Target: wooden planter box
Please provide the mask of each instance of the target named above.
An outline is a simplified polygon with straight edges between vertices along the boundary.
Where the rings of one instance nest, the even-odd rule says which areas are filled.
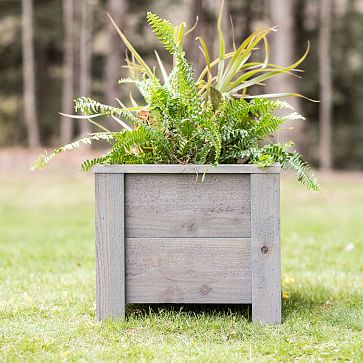
[[[281,323],[280,247],[279,240],[279,189],[280,167],[276,166],[261,169],[251,165],[237,165],[212,166],[200,165],[116,165],[95,167],[96,191],[97,318],[124,318],[126,303],[197,303],[252,304],[252,320],[271,323]],[[207,169],[205,181],[201,181],[202,175]]]

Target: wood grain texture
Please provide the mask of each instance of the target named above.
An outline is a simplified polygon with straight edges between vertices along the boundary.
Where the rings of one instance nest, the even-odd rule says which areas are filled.
[[[96,177],[96,311],[97,319],[100,320],[107,318],[123,318],[125,311],[125,265],[124,242],[124,174],[97,174]]]
[[[192,237],[250,237],[250,176],[234,174],[207,175],[204,182],[196,181],[195,175],[171,174],[126,174],[125,181],[126,237],[161,237],[165,238]]]
[[[251,174],[251,252],[252,274],[252,320],[256,322],[279,324],[281,323],[281,279],[280,256],[280,209],[279,194],[280,186],[279,175],[275,175]]]
[[[250,239],[232,238],[213,238],[168,238],[164,239],[142,238],[126,238],[126,303],[251,303],[251,278]]]
[[[130,173],[153,174],[159,173],[164,174],[170,173],[175,174],[186,173],[195,174],[197,173],[202,174],[206,172],[208,174],[223,173],[227,174],[232,173],[241,174],[260,173],[264,174],[277,173],[281,173],[281,168],[279,164],[263,168],[258,168],[257,166],[248,164],[220,164],[215,167],[208,165],[203,165],[189,164],[185,165],[171,164],[126,164],[124,165],[98,165],[92,168],[94,173]]]

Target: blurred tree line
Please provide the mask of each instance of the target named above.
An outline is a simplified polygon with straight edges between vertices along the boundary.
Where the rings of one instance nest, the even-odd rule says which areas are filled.
[[[21,0],[0,0],[0,146],[16,145],[47,146],[68,142],[75,138],[91,131],[90,124],[59,116],[57,112],[72,113],[72,99],[82,95],[91,96],[106,103],[115,104],[115,97],[128,99],[127,91],[117,85],[117,81],[126,71],[121,68],[124,57],[124,49],[106,15],[108,11],[124,31],[143,57],[155,63],[153,50],[156,44],[145,22],[145,13],[150,10],[177,22],[185,19],[189,28],[193,25],[198,14],[198,25],[186,41],[185,48],[190,60],[198,70],[202,67],[202,55],[194,38],[201,33],[217,54],[216,18],[220,4],[219,0]],[[363,169],[363,163],[363,75],[363,1],[356,0],[226,0],[223,25],[227,46],[232,47],[234,39],[237,44],[257,28],[278,25],[280,30],[270,38],[272,45],[271,54],[272,62],[284,65],[291,63],[303,54],[309,39],[311,47],[310,53],[302,68],[305,72],[301,81],[292,77],[282,76],[266,84],[267,92],[297,91],[313,99],[321,99],[321,104],[299,99],[290,100],[298,110],[306,116],[306,121],[287,126],[291,138],[297,141],[297,146],[309,160],[325,169],[332,167],[348,169]],[[172,59],[161,51],[168,63]],[[281,131],[281,140],[286,138],[285,131]]]

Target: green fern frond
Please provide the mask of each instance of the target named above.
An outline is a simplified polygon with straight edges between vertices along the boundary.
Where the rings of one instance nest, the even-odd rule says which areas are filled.
[[[128,77],[124,77],[118,80],[118,84],[134,83],[137,83],[138,81],[138,80]]]
[[[174,69],[169,78],[168,84],[177,97],[185,103],[187,107],[189,113],[189,117],[194,118],[199,118],[201,111],[201,99],[198,93],[197,87],[195,83],[194,76],[194,71],[192,67],[186,59],[183,51],[176,54],[176,64]]]
[[[117,136],[116,141],[115,147],[117,148],[121,146],[125,148],[125,150],[128,150],[135,145],[140,146],[142,146],[150,142],[151,131],[149,127],[145,126],[141,126],[138,128],[134,129],[130,132],[126,132],[122,134]]]
[[[140,84],[140,89],[143,95],[145,100],[148,105],[150,110],[156,110],[160,111],[164,116],[168,109],[168,101],[172,96],[170,92],[166,86],[162,86],[157,78],[153,76],[153,78],[143,80]]]
[[[264,155],[269,155],[273,158],[274,162],[279,162],[284,170],[289,171],[295,172],[299,181],[306,186],[311,190],[315,191],[319,191],[320,187],[318,182],[316,178],[311,172],[311,168],[307,162],[303,161],[300,154],[296,151],[290,152],[286,150],[293,144],[291,143],[287,143],[283,145],[279,144],[272,144],[264,146],[262,151]]]
[[[167,86],[171,86],[172,90],[185,101],[188,101],[188,106],[190,109],[190,116],[195,118],[200,111],[200,103],[201,101],[198,95],[197,88],[194,77],[194,71],[193,69],[186,59],[182,47],[177,44],[175,38],[175,26],[169,21],[161,18],[155,14],[148,12],[147,17],[148,22],[157,37],[168,51],[172,54],[175,54],[175,67],[168,78]]]
[[[298,153],[295,152],[290,154],[290,156],[283,160],[281,164],[283,169],[287,171],[294,171],[297,175],[298,181],[299,181],[306,186],[311,190],[316,192],[320,190],[320,186],[315,176],[311,172],[311,168],[307,162],[303,161]]]
[[[210,154],[211,150],[211,146],[209,143],[205,143],[202,147],[198,153],[198,158],[196,159],[196,163],[199,164],[205,164],[207,161],[208,155]]]
[[[214,148],[215,153],[214,154],[214,164],[215,164],[219,163],[220,159],[221,152],[222,148],[222,141],[221,137],[220,132],[215,124],[211,125],[210,129],[212,137],[212,144]]]
[[[261,140],[265,138],[268,135],[273,133],[278,130],[280,126],[283,122],[285,120],[281,117],[275,116],[270,113],[266,113],[261,116],[257,122],[255,129],[256,136]]]
[[[305,120],[305,117],[300,114],[297,112],[293,112],[285,116],[283,116],[284,121],[285,120],[292,120],[290,121],[297,120]]]
[[[109,142],[114,141],[114,133],[97,133],[90,136],[80,139],[72,143],[64,145],[64,146],[56,149],[50,154],[47,153],[40,155],[38,159],[31,165],[30,170],[34,171],[35,170],[44,168],[56,155],[62,152],[69,151],[80,148],[81,144],[90,144],[94,141],[105,140]]]
[[[270,101],[274,104],[276,109],[287,109],[294,110],[294,107],[286,101],[278,100],[267,99]],[[263,99],[267,100],[266,98]]]
[[[294,111],[294,107],[287,102],[285,101],[270,99],[262,97],[258,98],[255,98],[248,102],[249,108],[249,112],[254,115],[259,114],[271,113],[278,109],[288,109]]]
[[[110,106],[101,103],[97,101],[87,97],[81,97],[74,100],[74,105],[75,113],[79,111],[84,115],[90,115],[109,116],[113,116],[118,118],[122,118],[134,122],[138,122],[138,120],[129,110]]]
[[[141,124],[141,126],[128,132],[119,133],[116,137],[116,141],[111,150],[109,156],[113,163],[124,163],[124,158],[131,154],[135,155],[143,150],[140,147],[144,146],[150,143],[151,132],[149,128]]]
[[[89,160],[85,160],[81,165],[81,169],[83,172],[87,172],[91,170],[95,165],[107,164],[108,157],[107,155],[105,156],[96,158]]]
[[[179,48],[175,41],[175,28],[173,24],[169,21],[161,18],[157,15],[151,12],[147,12],[147,21],[152,29],[154,33],[159,40],[164,46],[166,50],[168,50],[173,55]]]

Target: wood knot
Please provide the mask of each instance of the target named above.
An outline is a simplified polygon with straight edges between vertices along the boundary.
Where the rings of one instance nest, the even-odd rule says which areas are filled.
[[[203,285],[200,291],[202,295],[208,295],[209,291],[210,293],[211,288],[208,288],[207,285]]]
[[[261,249],[261,251],[264,255],[265,254],[268,252],[268,247],[267,246],[263,246]]]
[[[194,223],[195,222],[190,222],[192,223],[186,223],[185,222],[184,227],[187,231],[191,232],[193,231]]]

